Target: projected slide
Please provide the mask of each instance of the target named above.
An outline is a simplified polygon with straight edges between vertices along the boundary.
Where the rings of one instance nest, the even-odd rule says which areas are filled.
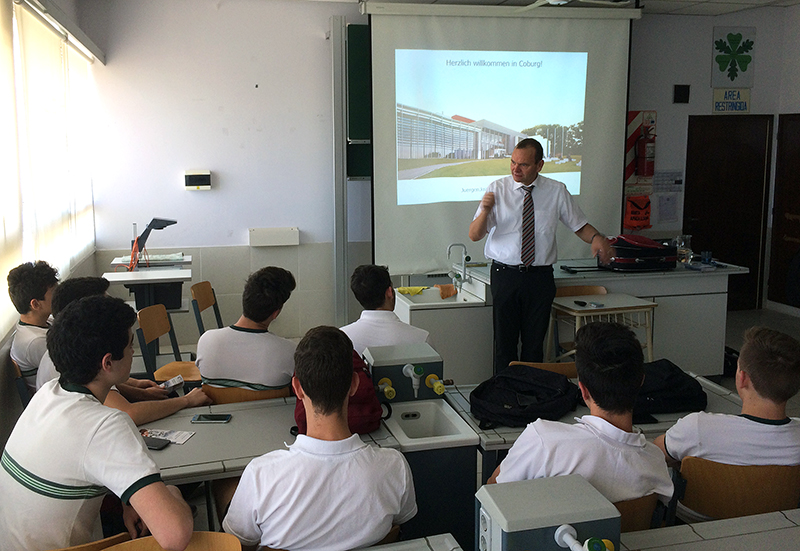
[[[488,184],[510,173],[510,157],[515,145],[525,137],[534,137],[542,143],[546,161],[542,173],[565,183],[572,194],[580,194],[580,184],[588,53],[582,52],[540,52],[397,49],[395,53],[397,164],[397,205],[407,205],[480,200]]]

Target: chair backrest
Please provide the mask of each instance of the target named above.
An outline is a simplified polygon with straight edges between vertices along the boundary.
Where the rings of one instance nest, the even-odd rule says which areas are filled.
[[[290,396],[290,386],[279,389],[271,389],[258,391],[244,388],[232,387],[222,388],[204,384],[202,387],[204,393],[216,404],[221,404],[260,400],[286,397]]]
[[[157,339],[168,333],[175,361],[182,361],[181,355],[169,314],[163,304],[156,304],[139,310],[137,315],[139,326],[137,330],[137,335],[146,369],[152,376],[156,370]]]
[[[654,493],[639,498],[625,501],[615,502],[614,505],[621,514],[621,533],[650,529],[652,525],[652,519],[658,500],[658,495]]]
[[[224,327],[214,291],[209,281],[203,281],[196,284],[191,287],[192,305],[200,336],[205,331],[201,313],[209,307],[213,307],[213,309],[218,328]]]
[[[189,544],[184,551],[241,551],[241,542],[234,535],[221,532],[194,532]],[[163,549],[155,540],[152,536],[138,538],[122,543],[109,548],[109,551],[163,551]]]
[[[100,551],[123,542],[129,541],[131,539],[128,532],[125,532],[100,540],[84,544],[61,549],[60,551]]]
[[[551,363],[523,362],[521,361],[511,361],[508,366],[519,365],[523,365],[558,373],[566,376],[571,379],[577,378],[577,374],[575,362]]]
[[[25,380],[22,376],[21,371],[17,362],[9,356],[8,360],[11,362],[14,378],[14,382],[21,400],[23,409],[26,408],[32,397],[29,389]]]
[[[725,464],[695,457],[685,457],[681,463],[681,475],[686,481],[686,488],[684,496],[680,501],[685,506],[698,513],[717,519],[731,518],[797,508],[800,502],[800,466],[760,465],[741,466]]]
[[[572,286],[558,287],[556,290],[556,296],[560,297],[565,296],[592,295],[602,295],[607,294],[606,288],[602,286],[597,286],[583,285],[581,286]]]

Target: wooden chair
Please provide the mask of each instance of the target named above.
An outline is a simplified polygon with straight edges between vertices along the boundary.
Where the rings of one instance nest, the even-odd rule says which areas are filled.
[[[139,310],[137,315],[139,324],[137,334],[146,368],[149,374],[158,382],[166,381],[180,374],[187,383],[199,383],[201,379],[199,370],[193,361],[183,361],[169,314],[163,304],[156,304]],[[158,338],[168,334],[170,340],[175,360],[157,369],[156,359],[158,352]]]
[[[203,384],[202,388],[205,394],[216,404],[223,404],[259,400],[288,397],[292,388],[288,386],[280,389],[271,389],[259,391],[249,389],[234,387],[221,388]]]
[[[241,551],[241,544],[237,538],[231,534],[220,532],[194,532],[189,544],[184,551]],[[163,549],[155,540],[152,536],[148,536],[132,540],[107,548],[110,551],[163,551]]]
[[[85,544],[73,546],[67,548],[63,548],[57,551],[100,551],[123,542],[129,541],[131,539],[129,533],[124,532],[113,536]]]
[[[625,501],[615,502],[614,505],[621,514],[621,533],[651,529],[652,523],[653,515],[658,502],[658,495],[654,493],[639,498]]]
[[[548,332],[547,341],[553,343],[555,352],[554,357],[558,357],[564,354],[568,350],[574,349],[574,343],[570,342],[561,342],[558,333],[559,320],[569,316],[555,312],[551,312],[550,324]],[[603,295],[607,294],[606,288],[602,286],[582,285],[559,287],[556,290],[556,297],[560,297],[586,295]],[[545,358],[549,360],[553,358]]]
[[[203,281],[196,284],[191,287],[192,305],[200,336],[205,332],[204,324],[201,313],[212,306],[218,328],[222,328],[223,324],[219,308],[214,291],[209,281]]]
[[[758,465],[741,466],[725,464],[691,456],[682,459],[680,473],[686,484],[684,495],[678,498],[682,505],[700,514],[716,519],[724,519],[798,508],[800,501],[800,466]]]
[[[223,404],[286,397],[290,396],[290,387],[258,391],[234,387],[222,388],[204,384],[202,388],[205,394],[216,404]],[[225,515],[239,482],[240,477],[218,479],[212,480],[210,490],[213,496],[217,518],[221,522]]]
[[[14,377],[14,382],[21,400],[23,409],[26,408],[32,397],[31,393],[24,378],[23,377],[20,369],[18,363],[9,356],[9,360],[12,366],[12,370]]]
[[[372,546],[388,544],[397,542],[399,540],[401,528],[400,525],[392,525],[391,529],[384,538]]]
[[[575,362],[553,363],[521,362],[523,361],[511,361],[508,366],[517,365],[521,365],[528,366],[565,375],[566,376],[571,379],[577,378],[577,372]]]

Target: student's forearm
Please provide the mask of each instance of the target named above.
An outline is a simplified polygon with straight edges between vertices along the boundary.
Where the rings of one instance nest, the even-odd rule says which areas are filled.
[[[121,410],[130,416],[135,425],[139,425],[166,417],[188,406],[188,399],[184,396],[159,401],[129,402],[122,396],[118,392],[110,391],[104,403],[106,406]]]

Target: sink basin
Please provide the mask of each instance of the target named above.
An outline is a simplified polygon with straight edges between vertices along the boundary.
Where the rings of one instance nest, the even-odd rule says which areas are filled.
[[[434,399],[430,400],[417,400],[392,404],[392,416],[384,421],[387,428],[399,443],[401,451],[407,452],[478,445],[479,437],[448,403],[443,399]]]
[[[422,293],[414,295],[396,294],[396,308],[405,308],[406,310],[421,309],[428,309],[452,307],[468,307],[483,306],[486,302],[478,297],[466,291],[462,290],[455,295],[444,299],[441,298],[439,289],[431,287],[422,291]]]

